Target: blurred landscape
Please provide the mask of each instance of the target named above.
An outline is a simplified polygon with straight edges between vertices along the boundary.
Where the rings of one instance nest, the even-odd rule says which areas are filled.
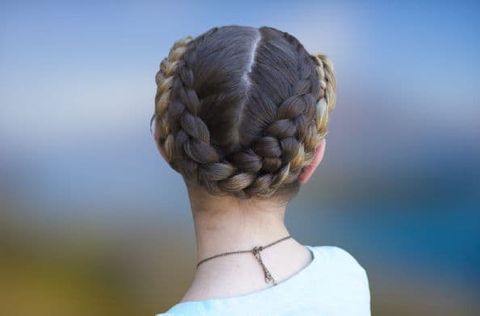
[[[480,84],[480,3],[473,1],[446,2],[314,1],[216,2],[172,1],[82,1],[1,1],[0,6],[0,316],[155,315],[176,303],[186,291],[195,268],[195,235],[185,188],[180,176],[170,169],[157,152],[148,127],[156,88],[154,77],[161,61],[175,40],[187,35],[199,35],[211,27],[231,24],[275,27],[296,36],[310,52],[323,51],[335,62],[338,85],[337,109],[332,113],[325,157],[316,174],[289,206],[286,225],[297,240],[309,245],[336,245],[349,251],[369,273],[373,315],[480,315],[480,105],[478,91]]]

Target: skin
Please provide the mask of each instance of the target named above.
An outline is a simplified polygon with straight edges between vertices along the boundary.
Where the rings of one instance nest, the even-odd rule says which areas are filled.
[[[196,254],[197,263],[201,260],[221,253],[240,250],[249,250],[256,246],[265,245],[291,234],[285,225],[285,214],[287,203],[283,203],[273,200],[241,200],[233,197],[215,196],[209,194],[201,188],[187,185],[194,223],[197,249]],[[251,253],[242,253],[223,256],[206,261],[199,266],[195,273],[191,284],[180,302],[225,298],[248,294],[273,286],[265,282],[263,271],[259,263]],[[287,279],[306,267],[313,259],[309,250],[293,237],[265,249],[260,252],[263,262],[278,284]],[[324,138],[318,146],[312,163],[304,169],[299,177],[299,181],[303,184],[307,183],[322,160],[325,152],[326,142]],[[163,157],[162,150],[156,141],[158,148]]]

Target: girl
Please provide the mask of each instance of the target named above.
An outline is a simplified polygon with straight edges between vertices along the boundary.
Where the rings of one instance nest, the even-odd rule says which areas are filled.
[[[155,99],[155,112],[150,123],[155,122],[154,138],[161,154],[173,169],[179,172],[185,180],[193,213],[197,250],[197,268],[191,285],[181,300],[162,315],[370,315],[370,298],[367,274],[361,265],[346,251],[338,247],[304,245],[291,236],[284,221],[287,204],[310,178],[324,156],[329,113],[334,109],[336,81],[331,61],[323,54],[310,54],[294,36],[271,27],[252,27],[230,25],[211,29],[195,38],[188,36],[174,43],[168,56],[161,63],[155,79],[158,87]]]

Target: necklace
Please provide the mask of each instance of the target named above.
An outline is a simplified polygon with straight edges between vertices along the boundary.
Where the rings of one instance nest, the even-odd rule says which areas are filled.
[[[289,235],[271,243],[265,246],[256,246],[250,250],[245,250],[229,252],[219,254],[209,257],[198,262],[197,267],[204,262],[208,260],[213,259],[218,257],[232,254],[245,253],[252,253],[261,266],[263,270],[265,278],[265,282],[268,283],[272,283],[273,285],[277,285],[276,281],[274,279],[271,275],[267,268],[265,266],[260,255],[260,252],[265,249],[291,237],[290,235]]]

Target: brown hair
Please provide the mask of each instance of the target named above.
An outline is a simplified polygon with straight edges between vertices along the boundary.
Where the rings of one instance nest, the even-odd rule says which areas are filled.
[[[243,198],[256,197],[270,197],[276,193],[288,192],[290,197],[299,190],[298,176],[303,168],[310,164],[319,141],[327,135],[328,113],[334,109],[336,82],[331,61],[323,54],[309,54],[304,47],[294,36],[271,27],[264,26],[259,28],[234,25],[220,27],[214,27],[195,38],[188,36],[175,42],[167,57],[163,59],[156,77],[157,91],[155,98],[155,110],[151,123],[155,120],[156,139],[171,167],[183,175],[186,182],[199,185],[212,194],[228,194]]]

